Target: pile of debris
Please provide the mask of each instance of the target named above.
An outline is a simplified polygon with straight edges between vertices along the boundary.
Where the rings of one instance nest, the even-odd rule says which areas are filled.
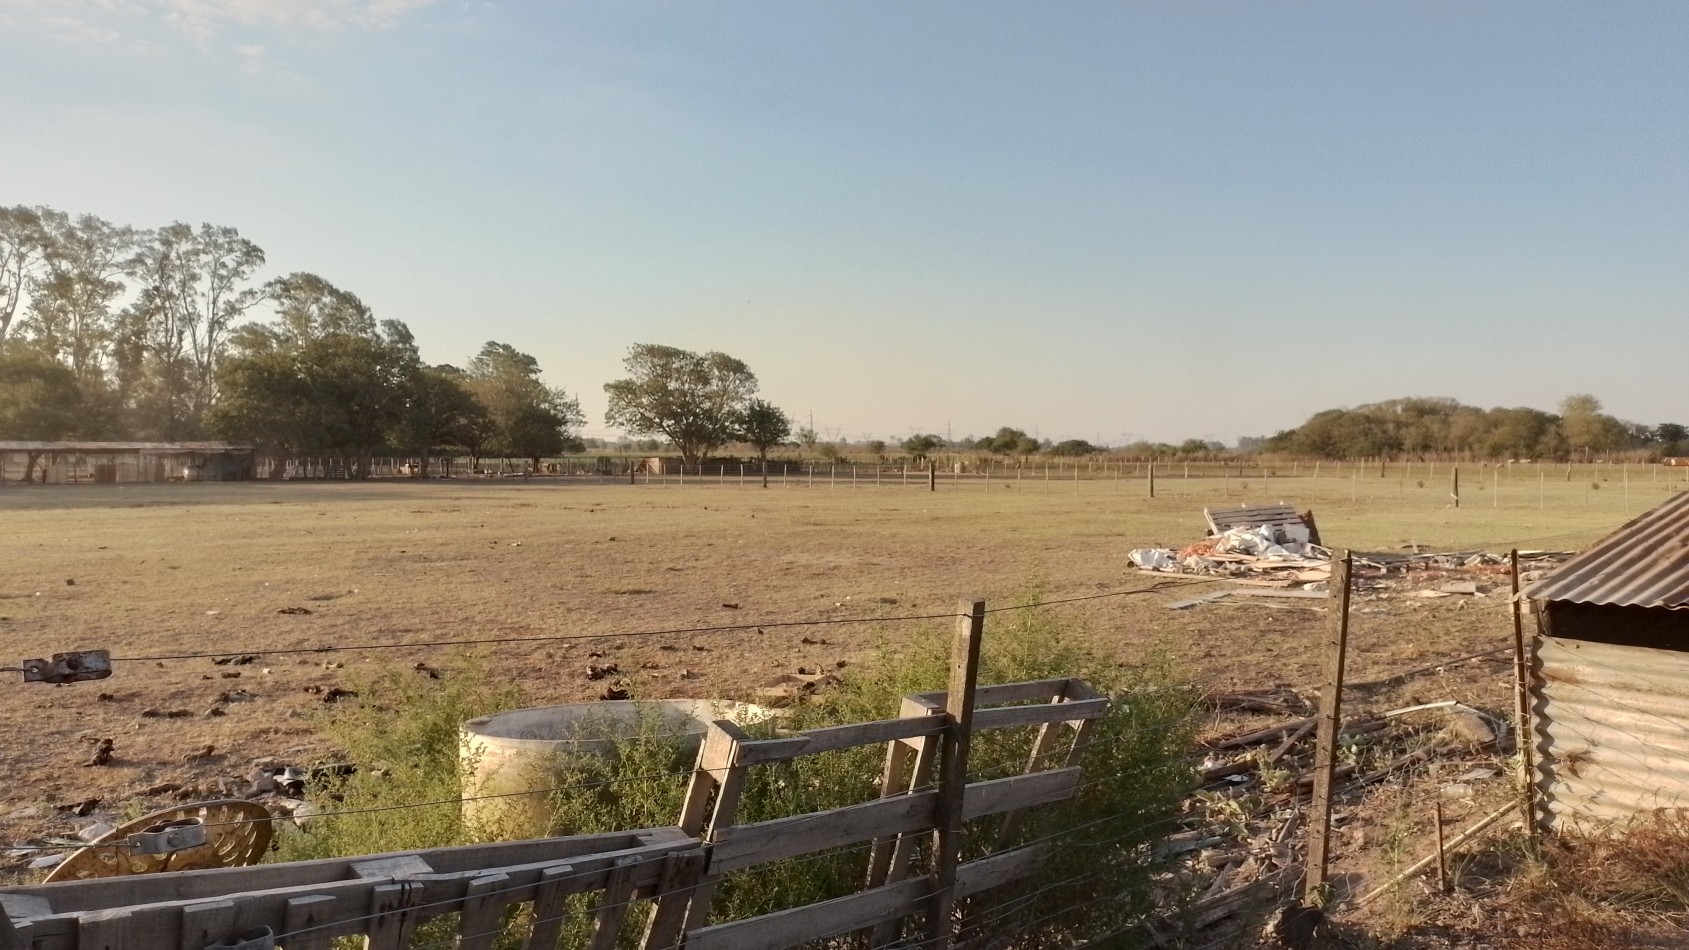
[[[1200,774],[1202,788],[1190,802],[1186,831],[1169,836],[1158,845],[1163,856],[1176,859],[1178,869],[1167,883],[1196,896],[1186,919],[1198,929],[1222,925],[1252,907],[1292,900],[1305,866],[1302,818],[1313,783],[1315,717],[1312,703],[1294,691],[1284,689],[1210,695],[1207,704],[1216,711],[1273,712],[1293,718],[1210,743]],[[1509,792],[1504,756],[1512,750],[1512,738],[1503,717],[1452,699],[1344,719],[1339,732],[1340,762],[1336,765],[1332,840],[1338,851],[1368,850],[1389,832],[1363,803],[1366,788],[1390,782],[1431,782],[1431,795],[1461,813]],[[1339,899],[1365,904],[1384,889],[1356,890],[1337,893]],[[1406,877],[1406,872],[1387,883],[1392,887]]]
[[[1169,604],[1177,610],[1231,596],[1323,596],[1330,580],[1334,552],[1321,544],[1311,511],[1298,513],[1291,505],[1282,504],[1249,508],[1203,510],[1211,533],[1182,548],[1142,548],[1129,551],[1129,559],[1139,569],[1150,573],[1206,576],[1225,579],[1247,587],[1279,590],[1227,590]],[[1429,599],[1457,595],[1484,596],[1505,585],[1512,566],[1509,555],[1482,551],[1426,552],[1421,542],[1407,542],[1398,551],[1352,553],[1352,575],[1357,591],[1388,591],[1405,585],[1430,588],[1416,593]],[[1520,550],[1521,581],[1535,580],[1573,553],[1568,551]]]
[[[1320,545],[1318,531],[1311,512],[1299,513],[1292,507],[1282,503],[1278,505],[1224,509],[1204,509],[1204,515],[1209,527],[1208,536],[1177,551],[1169,548],[1148,548],[1131,551],[1129,557],[1138,568],[1151,571],[1240,577],[1261,572],[1294,572],[1307,575],[1308,581],[1328,579],[1333,551]]]

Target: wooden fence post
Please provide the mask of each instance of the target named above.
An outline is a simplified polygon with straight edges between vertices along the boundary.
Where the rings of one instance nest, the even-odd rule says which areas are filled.
[[[1155,497],[1155,465],[1152,460],[1147,467],[1147,481],[1148,497],[1152,499]]]
[[[1336,754],[1341,712],[1341,696],[1344,678],[1352,563],[1351,553],[1345,549],[1333,563],[1329,625],[1331,635],[1319,715],[1313,791],[1308,822],[1307,869],[1303,891],[1304,905],[1319,897],[1326,884],[1331,813],[1331,795],[1335,777]]]
[[[963,834],[963,808],[981,642],[984,628],[985,601],[976,599],[959,602],[946,703],[946,723],[941,744],[942,750],[937,795],[934,837],[934,883],[927,916],[926,948],[941,950],[950,946],[955,898],[954,892]]]
[[[1435,842],[1439,892],[1445,894],[1449,892],[1449,887],[1443,825],[1444,821],[1442,803],[1441,798],[1434,800]]]
[[[1452,467],[1451,472],[1451,495],[1453,502],[1453,507],[1458,509],[1460,506],[1460,496],[1459,473],[1458,465]]]
[[[936,462],[929,462],[929,491],[936,492]]]
[[[1518,550],[1514,548],[1510,553],[1511,581],[1511,608],[1514,637],[1515,736],[1520,763],[1520,788],[1522,811],[1528,837],[1534,842],[1538,832],[1535,798],[1535,779],[1534,754],[1529,691],[1529,667],[1527,646],[1524,634],[1522,597]]]

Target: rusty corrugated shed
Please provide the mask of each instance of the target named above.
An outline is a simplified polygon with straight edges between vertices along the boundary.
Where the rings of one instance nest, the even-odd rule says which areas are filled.
[[[1623,818],[1655,808],[1689,807],[1689,653],[1548,637],[1537,639],[1532,692],[1538,759],[1538,785],[1548,821],[1556,826],[1569,819],[1603,821]]]
[[[1525,593],[1533,599],[1623,606],[1689,608],[1689,493],[1682,493],[1640,516],[1560,566],[1552,574],[1528,588]]]

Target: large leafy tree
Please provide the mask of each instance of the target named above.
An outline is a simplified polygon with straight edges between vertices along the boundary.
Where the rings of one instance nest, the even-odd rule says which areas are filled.
[[[0,439],[31,441],[57,441],[78,434],[82,413],[82,397],[74,373],[67,367],[38,350],[24,346],[12,345],[0,354]],[[36,461],[41,453],[28,453],[23,481],[31,481]]]
[[[635,344],[623,362],[628,378],[604,384],[609,400],[606,421],[635,435],[659,435],[667,438],[682,452],[684,465],[697,466],[708,452],[736,438],[741,415],[758,389],[757,379],[744,362],[720,352],[696,353],[664,345]]]
[[[766,401],[759,399],[752,399],[740,414],[739,429],[740,438],[757,449],[763,488],[768,486],[767,455],[771,448],[784,442],[791,436],[792,428],[790,419],[783,411]]]
[[[309,451],[332,453],[350,459],[349,477],[368,478],[373,454],[400,425],[420,362],[409,329],[397,321],[384,321],[374,334],[330,333],[304,341],[296,346],[233,354],[225,362],[219,377],[225,395],[208,417],[213,428],[228,437],[252,440],[285,455]]]
[[[230,351],[217,373],[221,398],[206,418],[212,429],[228,437],[254,441],[281,458],[313,450],[351,458],[350,477],[367,477],[374,452],[406,424],[424,370],[410,330],[400,321],[378,323],[356,297],[313,275],[293,274],[266,287],[278,315],[273,323],[241,325],[230,336]]]
[[[540,368],[537,359],[504,343],[488,342],[468,365],[465,383],[484,407],[491,425],[490,446],[510,457],[528,458],[537,469],[543,456],[583,451],[584,445],[573,431],[584,422],[577,400],[561,388],[548,387],[540,378]]]
[[[442,448],[459,448],[473,452],[485,444],[491,429],[491,421],[487,410],[471,391],[466,377],[461,370],[449,365],[423,366],[413,377],[392,440],[419,458],[421,463],[416,474],[424,478],[429,475],[431,453]]]

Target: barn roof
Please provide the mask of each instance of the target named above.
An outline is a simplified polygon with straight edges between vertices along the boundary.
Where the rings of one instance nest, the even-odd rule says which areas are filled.
[[[250,444],[215,441],[172,442],[60,441],[0,441],[0,452],[22,452],[104,454],[143,452],[164,454],[173,453],[195,453],[206,454],[229,453],[249,453],[253,450]]]
[[[1621,606],[1689,608],[1689,492],[1683,492],[1633,520],[1566,562],[1544,579],[1530,586],[1525,593],[1532,599]]]

